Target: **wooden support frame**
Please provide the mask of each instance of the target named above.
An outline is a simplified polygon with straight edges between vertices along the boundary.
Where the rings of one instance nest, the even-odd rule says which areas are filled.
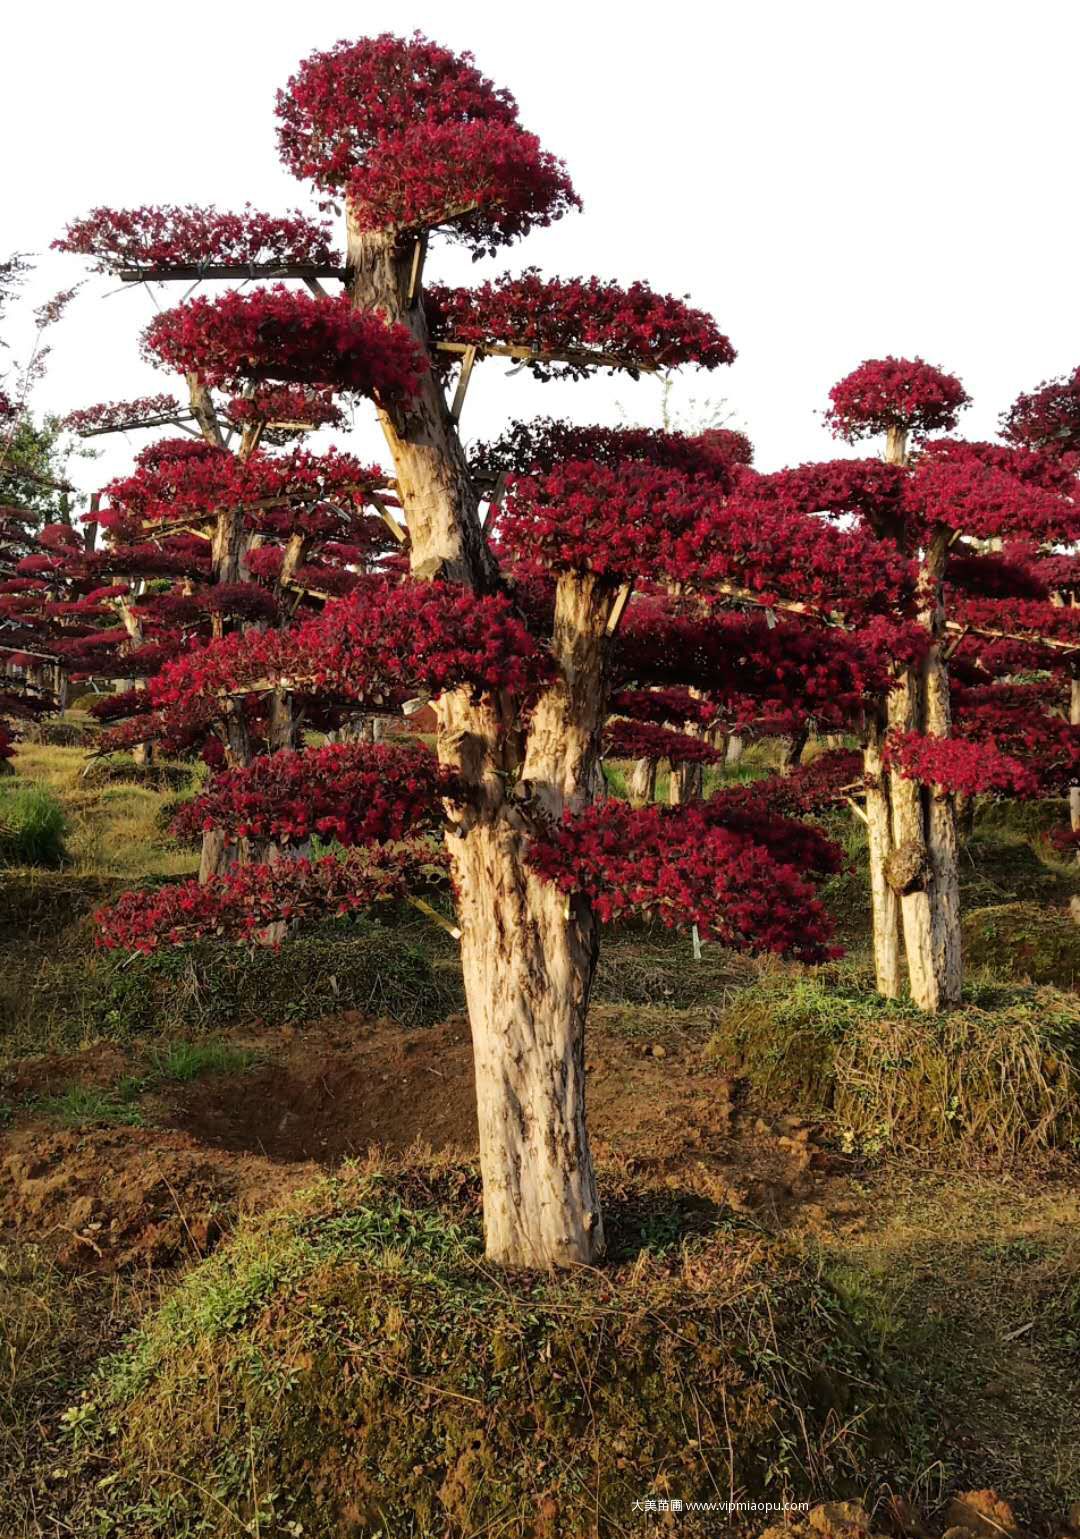
[[[422,287],[423,272],[427,251],[428,237],[426,231],[415,238],[414,242],[406,302],[409,309],[413,309],[419,301]]]
[[[453,939],[460,941],[462,937],[462,932],[460,928],[453,924],[422,898],[410,895],[407,900],[411,905],[447,932]]]
[[[5,652],[37,658],[59,664],[61,660],[60,655],[41,652],[25,647],[12,646],[0,644],[0,652]]]
[[[408,531],[393,516],[382,498],[375,493],[369,493],[367,499],[387,526],[399,544],[405,544],[408,539]]]
[[[77,436],[82,439],[145,428],[149,429],[170,426],[182,427],[186,423],[195,420],[193,412],[183,410],[175,414],[164,414],[143,419],[135,419],[114,425],[91,428],[78,431]]]
[[[495,356],[506,357],[525,362],[556,363],[562,362],[583,367],[606,367],[638,373],[657,373],[661,366],[657,364],[622,358],[617,355],[585,349],[568,349],[561,351],[545,351],[517,344],[473,343],[449,341],[436,341],[430,345],[436,352],[463,353],[474,347],[479,357]]]
[[[845,800],[850,807],[853,813],[867,826],[869,826],[869,820],[866,813],[851,796],[846,796]]]
[[[231,280],[240,277],[249,278],[317,280],[321,278],[336,279],[343,283],[347,281],[347,269],[324,264],[293,264],[268,262],[264,263],[233,263],[165,264],[159,266],[124,268],[118,270],[117,275],[123,283],[147,283],[201,280]]]

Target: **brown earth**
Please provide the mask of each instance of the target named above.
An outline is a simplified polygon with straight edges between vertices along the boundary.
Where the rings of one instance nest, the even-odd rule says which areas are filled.
[[[144,1125],[57,1129],[28,1104],[0,1136],[0,1234],[49,1244],[63,1263],[85,1271],[160,1265],[207,1251],[237,1213],[269,1205],[317,1174],[373,1147],[396,1153],[417,1144],[474,1151],[476,1130],[468,1024],[462,1016],[416,1031],[349,1012],[311,1026],[231,1035],[230,1042],[257,1049],[261,1060],[243,1072],[214,1074],[157,1089],[139,1102]],[[667,1032],[654,1042],[626,1031],[626,1009],[598,1006],[594,1014],[587,1063],[590,1125],[598,1164],[632,1171],[698,1198],[752,1212],[762,1222],[856,1225],[860,1217],[848,1198],[844,1160],[821,1147],[814,1126],[790,1117],[768,1125],[745,1106],[739,1085],[707,1062],[702,1051],[707,1031]],[[23,1099],[79,1083],[104,1089],[140,1069],[138,1056],[99,1043],[81,1054],[25,1062],[7,1092]]]

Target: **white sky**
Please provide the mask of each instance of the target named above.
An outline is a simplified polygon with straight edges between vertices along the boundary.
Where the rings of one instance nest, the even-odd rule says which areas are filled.
[[[679,0],[645,6],[561,0],[530,7],[481,0],[241,5],[230,0],[189,11],[104,1],[40,3],[9,8],[0,124],[4,163],[0,248],[44,252],[67,221],[94,206],[193,201],[281,210],[311,201],[277,161],[272,100],[300,59],[344,36],[419,28],[452,47],[472,49],[482,70],[518,97],[523,124],[566,161],[586,209],[481,265],[440,243],[429,258],[429,273],[461,282],[533,264],[550,274],[645,279],[714,313],[740,354],[733,368],[683,377],[677,399],[721,398],[754,440],[760,469],[842,453],[819,420],[830,384],[868,356],[917,354],[960,375],[976,402],[962,422],[969,436],[988,436],[1014,394],[1079,363],[1076,95],[1080,8],[1063,0],[910,0],[901,8],[870,0],[722,0],[710,6]],[[95,277],[54,336],[52,367],[35,403],[55,410],[174,388],[171,378],[140,363],[136,335],[153,311],[144,290],[101,297],[114,284]],[[657,383],[622,379],[542,386],[490,359],[474,376],[462,426],[469,438],[493,435],[508,418],[544,412],[586,421],[659,421]],[[29,297],[35,303],[81,276],[79,259],[46,254]],[[126,468],[136,435],[78,471],[85,489]],[[354,447],[370,453],[376,442],[365,422]]]

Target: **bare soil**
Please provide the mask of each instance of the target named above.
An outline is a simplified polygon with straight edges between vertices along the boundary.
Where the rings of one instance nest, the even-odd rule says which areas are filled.
[[[377,1148],[397,1153],[414,1146],[475,1151],[476,1125],[469,1030],[463,1016],[417,1031],[350,1012],[309,1026],[233,1035],[228,1040],[257,1049],[261,1061],[241,1072],[213,1074],[156,1089],[139,1103],[144,1125],[58,1129],[30,1099],[78,1084],[104,1089],[139,1071],[138,1057],[110,1045],[22,1064],[7,1094],[24,1103],[0,1138],[0,1235],[48,1245],[61,1264],[85,1271],[159,1266],[207,1252],[239,1213],[272,1204],[325,1169]],[[598,1006],[591,1024],[588,1061],[590,1122],[597,1163],[632,1170],[694,1195],[754,1213],[763,1223],[851,1224],[859,1218],[847,1191],[846,1161],[823,1147],[815,1127],[794,1117],[766,1123],[746,1105],[738,1084],[712,1067],[702,1054],[707,1032],[668,1032],[653,1042],[624,1030],[626,1010]]]

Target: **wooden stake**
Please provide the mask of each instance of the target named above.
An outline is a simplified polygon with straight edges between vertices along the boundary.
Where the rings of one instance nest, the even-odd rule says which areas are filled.
[[[426,233],[417,237],[414,243],[412,260],[407,295],[407,304],[410,309],[415,307],[420,297],[423,271],[427,247],[427,237]]]
[[[572,349],[545,351],[518,344],[477,344],[453,341],[436,341],[430,345],[437,351],[462,353],[477,345],[485,356],[503,356],[527,362],[563,362],[588,367],[602,367],[631,370],[637,373],[657,372],[658,365],[637,360],[622,358],[614,354],[586,349]]]
[[[465,399],[473,368],[477,358],[478,350],[476,346],[470,345],[465,350],[458,382],[450,412],[451,419],[454,423],[458,423]]]
[[[613,635],[618,628],[632,592],[633,584],[628,582],[621,585],[616,595],[606,626],[606,634]]]
[[[697,924],[692,925],[692,937],[693,959],[697,962],[702,961],[702,945],[699,930]]]
[[[377,494],[369,492],[368,500],[400,544],[406,543],[408,537],[407,531],[392,515],[386,505]]]
[[[450,922],[433,907],[424,900],[415,896],[409,896],[408,900],[410,904],[440,926],[454,939],[460,941],[462,934],[460,928]]]
[[[268,262],[264,263],[228,263],[164,264],[160,266],[120,269],[117,275],[123,283],[157,282],[213,279],[232,280],[238,277],[253,278],[282,279],[335,278],[344,282],[347,276],[346,270],[325,264],[287,264]]]

